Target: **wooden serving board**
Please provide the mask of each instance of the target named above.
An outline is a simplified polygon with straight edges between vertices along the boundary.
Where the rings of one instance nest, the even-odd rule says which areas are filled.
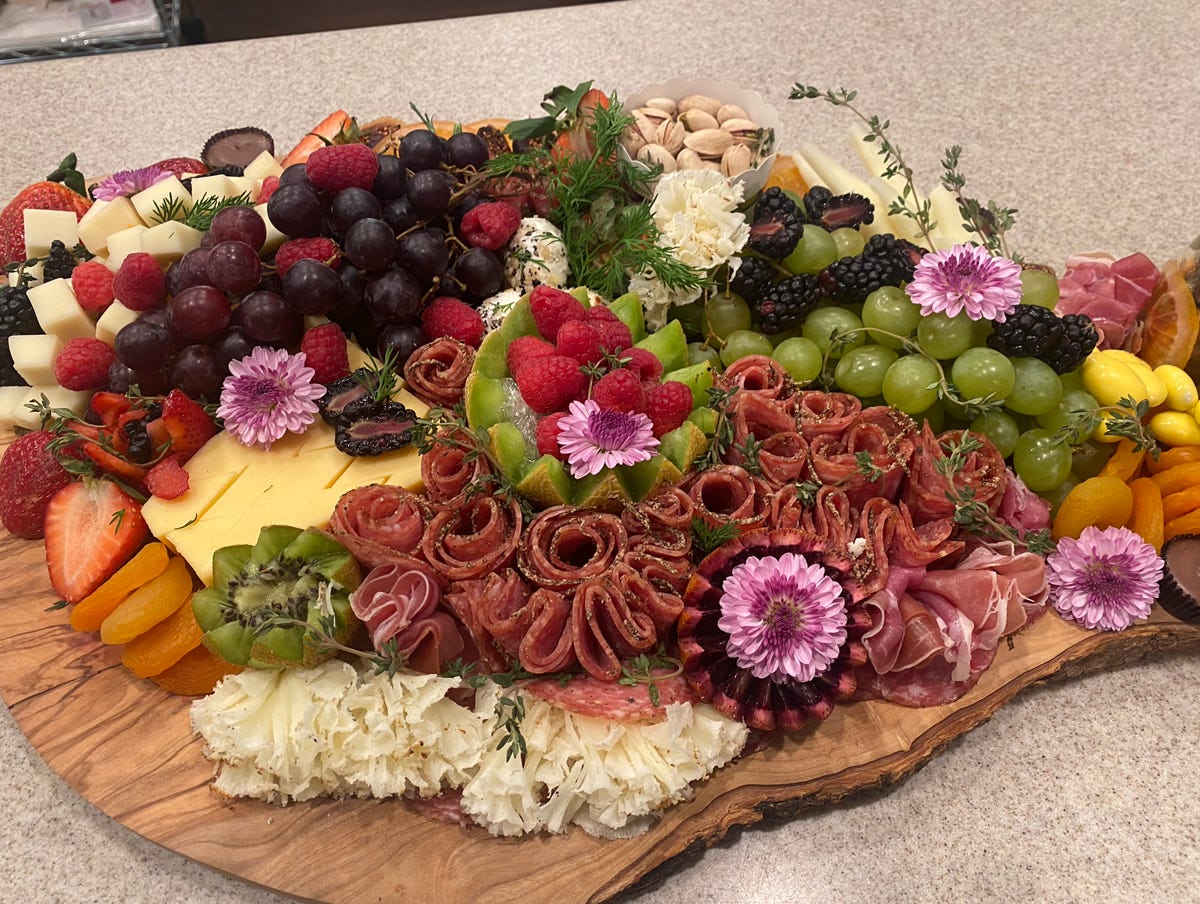
[[[137,678],[120,664],[119,649],[105,648],[95,636],[71,632],[65,611],[44,611],[52,601],[40,544],[5,536],[0,542],[0,585],[6,588],[0,612],[0,693],[33,746],[71,786],[103,812],[156,843],[219,870],[292,895],[337,904],[359,904],[384,900],[597,902],[655,880],[655,871],[673,858],[693,856],[722,839],[729,829],[889,784],[913,772],[954,738],[989,719],[1006,701],[1031,684],[1140,659],[1172,647],[1200,646],[1200,630],[1157,610],[1148,622],[1116,635],[1087,632],[1050,613],[1010,641],[972,692],[953,704],[916,711],[880,701],[840,706],[820,727],[776,742],[702,783],[691,803],[670,810],[646,835],[627,841],[600,841],[578,830],[564,836],[508,839],[427,819],[403,801],[319,801],[279,808],[254,801],[224,801],[209,790],[212,771],[188,725],[188,702]],[[326,868],[311,870],[313,851],[319,851]],[[362,863],[388,864],[385,870],[357,868]]]

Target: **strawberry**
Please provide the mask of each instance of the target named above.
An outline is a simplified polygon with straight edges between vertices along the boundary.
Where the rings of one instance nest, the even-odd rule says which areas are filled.
[[[100,423],[111,429],[118,426],[121,416],[132,410],[132,402],[125,394],[104,391],[95,393],[90,402],[91,409],[99,419]]]
[[[0,460],[0,519],[7,530],[16,535],[28,539],[40,538],[43,534],[46,509],[52,496],[60,489],[70,483],[71,478],[47,446],[57,438],[51,433],[44,430],[25,434],[14,440]]]
[[[180,178],[190,174],[206,174],[210,169],[201,161],[194,158],[180,156],[165,159],[153,164],[154,168],[167,171]]]
[[[328,116],[303,137],[281,162],[282,169],[287,169],[290,165],[306,162],[313,151],[328,144],[343,144],[359,140],[359,132],[356,121],[343,110],[337,110]]]
[[[0,214],[0,265],[25,260],[24,213],[25,209],[38,209],[72,211],[80,218],[90,207],[92,202],[83,194],[84,186],[83,176],[75,169],[75,154],[70,154],[46,180],[34,183],[21,190]]]
[[[164,499],[175,499],[187,492],[189,488],[189,474],[181,467],[177,456],[170,456],[151,468],[146,477],[145,483],[148,489],[153,496]]]
[[[353,187],[370,190],[379,171],[379,160],[371,149],[361,144],[331,145],[315,149],[310,155],[305,165],[305,172],[312,185],[320,189],[334,193]]]
[[[106,474],[119,478],[129,484],[140,485],[146,476],[147,468],[129,461],[110,451],[94,441],[87,441],[81,444],[81,451]]]
[[[137,502],[110,481],[89,479],[64,486],[52,497],[47,508],[45,522],[45,547],[48,570],[54,591],[69,603],[77,603],[91,593],[129,559],[146,540],[149,532]]]
[[[161,419],[171,437],[173,454],[180,456],[180,461],[184,462],[203,446],[216,432],[212,420],[202,407],[176,387],[163,399]]]

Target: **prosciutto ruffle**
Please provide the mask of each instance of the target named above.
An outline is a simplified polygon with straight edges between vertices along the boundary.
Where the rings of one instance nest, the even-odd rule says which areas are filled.
[[[449,581],[460,581],[479,577],[511,564],[522,532],[522,512],[517,502],[509,498],[481,495],[445,507],[432,518],[421,542],[421,552],[426,561]]]
[[[862,403],[857,397],[843,393],[810,390],[798,393],[794,398],[794,414],[800,433],[810,442],[816,437],[822,435],[832,435],[837,436],[844,432],[862,411]]]
[[[1008,469],[1006,489],[996,513],[999,518],[1014,528],[1022,539],[1027,532],[1047,529],[1050,525],[1050,507],[1048,502],[1029,489],[1013,471]]]
[[[750,355],[740,359],[724,371],[720,378],[721,385],[727,388],[738,387],[740,391],[735,396],[753,395],[768,399],[783,399],[791,394],[793,386],[792,382],[783,366],[770,357],[762,355]]]
[[[491,472],[485,456],[478,453],[474,439],[467,435],[443,431],[428,452],[421,456],[420,468],[427,495],[434,503],[443,503],[455,498],[471,483]]]
[[[1091,318],[1100,335],[1099,348],[1122,348],[1132,332],[1138,316],[1145,307],[1162,274],[1150,259],[1139,252],[1117,260],[1107,253],[1091,253],[1071,256],[1066,260],[1066,273],[1058,280],[1060,296],[1055,308],[1057,314],[1085,314]]]
[[[741,467],[734,465],[721,465],[695,475],[684,486],[694,503],[695,515],[712,528],[733,522],[743,532],[763,526],[770,507],[771,488],[764,480],[754,477]]]
[[[963,431],[947,431],[935,437],[927,422],[916,444],[908,486],[907,500],[915,522],[919,523],[952,516],[956,507],[948,495],[967,488],[973,493],[973,500],[986,506],[993,514],[998,509],[1007,487],[1007,471],[1003,458],[990,439],[981,434],[972,434],[981,444],[978,449],[965,455],[961,467],[952,476],[941,472],[940,467],[946,456],[946,447],[961,440]]]
[[[528,581],[541,587],[557,589],[569,589],[608,571],[629,548],[629,536],[619,516],[565,505],[548,508],[533,519],[521,540],[518,558],[518,568]]]
[[[451,407],[462,400],[467,379],[471,371],[475,355],[474,350],[456,339],[444,337],[435,340],[415,350],[410,356],[403,369],[404,378],[412,392],[423,401],[432,406]]]
[[[407,667],[423,672],[438,673],[444,663],[458,656],[464,650],[464,641],[453,618],[438,608],[441,594],[437,583],[421,570],[410,569],[398,564],[387,564],[372,570],[350,596],[351,607],[355,614],[367,627],[374,647],[378,650],[393,640]]]

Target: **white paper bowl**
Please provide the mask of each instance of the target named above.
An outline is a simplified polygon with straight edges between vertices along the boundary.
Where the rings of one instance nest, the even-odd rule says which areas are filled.
[[[627,112],[642,107],[647,100],[658,97],[670,98],[677,101],[693,94],[705,95],[727,103],[733,103],[742,107],[753,121],[768,132],[763,144],[763,155],[758,165],[741,173],[732,179],[733,184],[741,185],[744,198],[749,199],[761,191],[769,176],[779,149],[782,123],[778,111],[757,92],[704,77],[676,78],[648,85],[620,100]],[[627,159],[631,159],[623,147],[620,152]]]

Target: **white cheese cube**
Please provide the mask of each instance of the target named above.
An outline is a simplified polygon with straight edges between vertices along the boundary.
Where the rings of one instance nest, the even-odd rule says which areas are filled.
[[[108,236],[108,249],[109,255],[106,264],[114,273],[129,254],[142,251],[141,236],[148,231],[145,225],[135,225],[112,235]]]
[[[181,222],[170,221],[148,228],[145,232],[140,234],[140,250],[150,254],[163,266],[176,261],[189,251],[199,247],[203,238],[204,233]]]
[[[25,402],[29,387],[23,386],[1,386],[0,391],[0,430],[9,431],[14,424],[12,415],[15,408]]]
[[[9,414],[12,423],[30,429],[38,429],[40,425],[40,416],[27,407],[28,402],[40,400],[44,395],[51,408],[66,408],[81,416],[85,412],[92,393],[87,391],[71,391],[56,385],[40,385],[42,386],[24,387],[19,401],[14,405]]]
[[[108,246],[108,237],[136,225],[144,225],[132,203],[127,197],[120,197],[110,202],[101,200],[94,203],[79,222],[77,231],[79,239],[91,253],[99,255],[105,252]]]
[[[30,385],[55,385],[54,362],[63,346],[63,340],[56,336],[48,335],[14,335],[9,337],[9,349],[12,357],[14,370]]]
[[[243,194],[248,195],[251,203],[257,198],[261,188],[261,180],[255,179],[250,177],[243,176],[239,177],[228,177],[231,187],[231,195],[228,197],[236,197]]]
[[[114,301],[101,315],[95,324],[95,337],[111,346],[115,343],[115,335],[125,326],[138,318],[139,312],[129,309],[118,301]]]
[[[73,338],[85,338],[94,336],[94,327],[92,321],[76,299],[69,280],[60,278],[29,289],[28,296],[37,319],[45,333],[56,336],[65,342]]]
[[[244,168],[244,176],[255,179],[260,182],[269,176],[280,176],[282,172],[282,167],[271,153],[264,149],[253,161]]]
[[[61,240],[69,251],[78,243],[78,217],[73,211],[26,209],[23,213],[25,244],[27,258],[42,257],[48,254],[52,241]]]
[[[236,196],[238,192],[234,190],[230,177],[221,174],[194,178],[191,182],[191,189],[193,201],[199,201],[202,197],[211,196],[220,199]]]
[[[266,254],[272,252],[278,249],[280,245],[287,240],[287,236],[281,232],[272,224],[267,212],[267,204],[263,203],[255,206],[255,210],[260,216],[266,225],[266,237],[261,253]]]
[[[182,219],[192,204],[192,196],[176,176],[171,176],[132,196],[131,201],[142,221],[150,226],[162,222],[162,218],[155,214],[155,208],[168,204],[171,197],[183,204],[175,207],[174,214],[170,219]]]
[[[30,285],[42,282],[43,263],[40,261],[23,271],[28,276],[32,276],[33,279]],[[15,270],[8,274],[8,285],[14,287],[19,284],[21,273]]]

